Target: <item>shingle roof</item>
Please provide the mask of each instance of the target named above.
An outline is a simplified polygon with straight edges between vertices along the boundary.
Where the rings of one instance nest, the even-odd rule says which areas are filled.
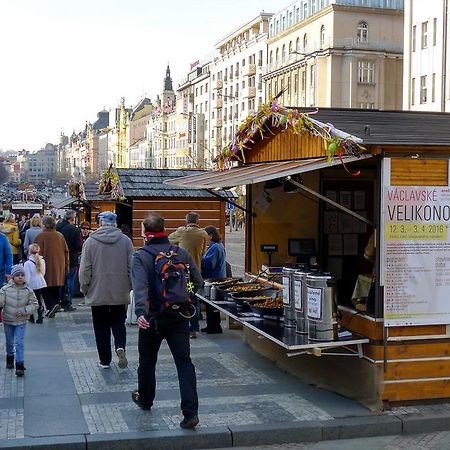
[[[121,187],[126,198],[151,197],[184,197],[207,198],[214,198],[214,195],[204,189],[186,188],[167,184],[163,181],[170,179],[208,172],[200,170],[188,170],[182,169],[178,170],[172,169],[116,169],[120,182]],[[235,197],[227,191],[219,191],[216,193],[226,198]]]
[[[319,108],[318,112],[310,116],[324,123],[330,123],[335,127],[362,139],[364,144],[373,145],[381,144],[390,145],[450,146],[450,113],[442,113],[406,111],[365,110],[337,108]],[[311,112],[312,108],[295,108],[302,112]]]

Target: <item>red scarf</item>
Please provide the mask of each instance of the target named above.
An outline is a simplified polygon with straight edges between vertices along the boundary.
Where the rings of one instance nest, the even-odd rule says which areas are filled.
[[[167,235],[164,231],[162,232],[158,232],[144,231],[145,241],[147,242],[154,238],[161,237],[166,237]]]

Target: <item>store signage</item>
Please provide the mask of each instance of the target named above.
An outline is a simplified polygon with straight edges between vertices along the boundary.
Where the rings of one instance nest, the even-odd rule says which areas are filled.
[[[308,307],[307,314],[309,319],[317,320],[318,321],[322,320],[322,301],[323,289],[319,288],[315,288],[307,287],[307,303]]]
[[[278,252],[278,245],[276,244],[262,244],[260,248],[261,248],[261,252],[271,253],[274,252]]]
[[[294,285],[295,306],[295,310],[302,312],[303,308],[302,301],[302,284],[303,286],[302,280],[295,280]]]
[[[384,189],[383,203],[384,227],[382,231],[383,248],[381,249],[382,267],[382,285],[384,285],[384,316],[386,326],[395,326],[437,324],[450,324],[450,241],[449,237],[450,215],[450,187],[434,186],[413,187],[409,186],[389,186]]]
[[[289,293],[290,287],[290,277],[288,276],[283,276],[282,281],[283,279],[283,304],[287,306],[290,304],[290,291]]]

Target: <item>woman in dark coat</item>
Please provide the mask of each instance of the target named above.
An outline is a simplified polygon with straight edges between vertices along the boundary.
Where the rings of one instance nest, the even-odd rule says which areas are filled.
[[[69,270],[69,251],[64,237],[60,232],[56,231],[56,224],[55,219],[51,216],[44,216],[42,221],[44,229],[43,232],[36,236],[34,242],[40,246],[41,254],[46,262],[46,268],[45,279],[47,283],[47,287],[43,289],[43,295],[48,317],[53,318],[60,307],[60,293],[65,283],[65,278]]]

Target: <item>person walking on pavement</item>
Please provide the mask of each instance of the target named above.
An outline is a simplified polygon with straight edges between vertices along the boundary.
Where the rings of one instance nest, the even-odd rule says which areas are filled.
[[[30,244],[34,243],[34,241],[35,237],[43,231],[42,226],[42,222],[41,218],[39,214],[35,214],[32,218],[30,222],[30,228],[25,232],[24,243],[24,251],[25,255],[27,255],[28,249]]]
[[[129,303],[131,287],[131,260],[134,250],[131,240],[123,234],[117,227],[117,215],[109,211],[99,213],[99,220],[100,228],[93,232],[83,245],[79,270],[80,289],[85,296],[86,305],[91,306],[93,325],[99,359],[99,367],[106,369],[110,368],[112,356],[111,347],[111,330],[113,335],[115,350],[118,357],[118,368],[126,368],[128,363],[125,352],[126,344],[126,331],[125,324],[127,307]]]
[[[11,268],[13,263],[13,257],[9,241],[5,235],[0,233],[0,288],[7,281],[9,281],[10,277]]]
[[[213,226],[208,226],[204,228],[208,236],[209,245],[206,253],[202,257],[201,269],[203,278],[225,278],[227,274],[226,259],[225,250],[218,230]],[[220,311],[208,304],[206,306],[206,318],[207,326],[200,331],[210,334],[222,333],[222,329],[220,323]]]
[[[1,232],[6,235],[10,244],[13,257],[14,264],[18,263],[20,259],[19,251],[21,243],[20,235],[18,226],[15,220],[15,216],[13,213],[9,213],[1,228]]]
[[[0,290],[0,307],[3,308],[3,318],[6,347],[6,369],[13,369],[15,360],[16,376],[22,377],[25,371],[24,362],[24,340],[26,325],[29,315],[36,311],[38,303],[33,290],[26,285],[24,268],[22,264],[11,267],[11,279],[7,285],[3,286]]]
[[[53,319],[60,308],[60,292],[64,285],[66,275],[69,269],[69,250],[63,235],[56,230],[56,224],[55,219],[48,215],[43,217],[42,224],[43,222],[44,231],[35,237],[35,242],[40,248],[41,254],[46,263],[46,268],[45,279],[47,286],[42,291],[47,311],[47,316]]]
[[[196,212],[191,211],[185,216],[186,225],[179,228],[168,236],[170,242],[184,248],[192,257],[198,269],[201,267],[201,256],[205,253],[208,243],[208,235],[199,225],[200,215]],[[196,308],[196,313],[190,322],[190,336],[195,339],[200,330],[199,326],[200,310],[198,299],[194,296],[191,300]]]
[[[143,222],[145,244],[151,252],[141,248],[134,253],[132,263],[132,279],[135,302],[135,311],[139,328],[138,346],[139,354],[138,381],[138,389],[132,392],[132,399],[142,410],[151,410],[155,396],[156,384],[155,372],[157,357],[163,339],[165,339],[173,356],[177,370],[181,397],[181,409],[184,417],[180,424],[182,428],[194,428],[198,423],[198,400],[195,369],[190,356],[189,325],[187,317],[173,310],[163,311],[157,306],[159,297],[156,288],[156,278],[155,257],[150,253],[161,252],[168,252],[173,248],[165,232],[165,219],[156,213],[151,213]],[[194,292],[204,285],[200,273],[193,259],[186,250],[178,247],[177,252],[179,259],[190,266],[190,279],[194,286]]]
[[[33,290],[38,301],[38,307],[37,311],[38,317],[35,323],[42,324],[43,322],[43,317],[44,309],[42,297],[43,288],[47,286],[44,276],[45,276],[45,261],[39,254],[40,248],[36,243],[30,245],[27,251],[28,257],[27,261],[23,264],[25,272],[26,285]],[[33,313],[30,317],[30,322],[34,323],[34,316]]]
[[[65,312],[75,311],[77,309],[72,304],[74,289],[74,283],[77,272],[79,254],[82,248],[82,243],[81,234],[79,228],[75,226],[76,214],[74,210],[69,209],[69,210],[65,212],[64,219],[56,226],[56,230],[60,232],[65,238],[69,251],[69,271],[66,276],[64,287],[61,291],[61,306]]]

